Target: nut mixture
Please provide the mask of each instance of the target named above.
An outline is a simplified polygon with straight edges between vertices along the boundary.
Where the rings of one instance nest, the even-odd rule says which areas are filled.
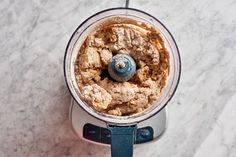
[[[152,105],[158,98],[163,88],[165,87],[167,78],[169,73],[169,56],[162,37],[160,33],[153,28],[143,23],[137,22],[129,22],[125,19],[126,22],[113,22],[104,26],[98,28],[89,34],[79,51],[75,65],[75,72],[76,80],[82,96],[84,100],[96,110],[104,113],[119,116],[131,115],[143,111]],[[110,61],[112,61],[112,57],[119,53],[123,53],[128,54],[134,58],[137,66],[137,70],[133,78],[126,82],[116,82],[109,76],[107,68]],[[123,17],[119,17],[122,21]]]

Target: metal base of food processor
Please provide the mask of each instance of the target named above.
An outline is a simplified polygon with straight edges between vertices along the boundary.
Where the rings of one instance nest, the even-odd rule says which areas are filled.
[[[81,138],[89,142],[90,142],[97,144],[110,146],[110,132],[107,128],[107,126],[106,122],[97,119],[90,115],[86,112],[72,99],[70,109],[70,113],[69,115],[72,128],[75,133]],[[160,112],[148,119],[137,124],[137,128],[135,144],[142,144],[156,141],[162,136],[166,129],[167,125],[167,107],[164,107]]]

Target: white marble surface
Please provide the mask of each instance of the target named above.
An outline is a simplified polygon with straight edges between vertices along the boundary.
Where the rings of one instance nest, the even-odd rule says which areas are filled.
[[[98,11],[105,8],[123,6],[124,0],[111,1],[107,0],[30,0],[0,0],[0,7],[0,157],[82,157],[109,157],[111,152],[108,148],[87,143],[76,137],[69,127],[68,112],[70,97],[63,76],[63,59],[65,47],[70,36],[78,25],[89,16]],[[141,9],[156,16],[168,27],[175,37],[182,56],[182,75],[180,84],[176,94],[169,104],[169,126],[164,136],[157,143],[136,147],[133,154],[137,157],[147,156],[154,157],[201,157],[205,156],[216,157],[236,157],[236,1],[230,0],[225,1],[219,0],[179,0],[175,1],[171,0],[162,1],[131,0],[130,7]]]

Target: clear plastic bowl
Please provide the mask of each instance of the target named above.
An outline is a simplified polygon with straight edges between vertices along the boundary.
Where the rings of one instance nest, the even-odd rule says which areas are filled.
[[[111,124],[120,125],[130,125],[135,124],[151,117],[160,111],[168,102],[172,97],[176,90],[180,78],[181,66],[181,62],[179,53],[178,48],[175,41],[173,37],[165,26],[158,20],[154,17],[142,11],[136,9],[128,8],[114,8],[102,11],[92,16],[87,19],[76,29],[68,43],[66,50],[64,61],[64,66],[65,78],[69,89],[73,97],[80,106],[87,112],[91,115],[101,120]],[[76,82],[74,70],[75,68],[75,63],[80,47],[83,43],[90,32],[92,31],[107,19],[115,16],[123,16],[152,25],[153,27],[161,32],[165,42],[165,45],[169,52],[169,59],[170,67],[169,76],[166,85],[162,91],[160,96],[156,102],[150,107],[143,112],[128,116],[114,116],[99,112],[95,110],[88,104],[82,99],[80,91]]]

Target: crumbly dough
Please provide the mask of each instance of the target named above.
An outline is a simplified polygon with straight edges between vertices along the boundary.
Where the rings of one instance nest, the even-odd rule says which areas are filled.
[[[137,23],[131,22],[129,23],[127,19],[125,23],[114,23],[114,22],[98,28],[91,33],[81,47],[75,65],[75,72],[76,80],[81,92],[83,99],[97,111],[118,116],[123,116],[138,113],[143,111],[152,105],[158,98],[166,83],[169,72],[169,56],[160,33],[145,24],[138,22]],[[117,82],[110,78],[108,73],[107,66],[112,59],[111,57],[119,53],[126,53],[133,57],[137,65],[137,70],[133,78],[126,82]]]

